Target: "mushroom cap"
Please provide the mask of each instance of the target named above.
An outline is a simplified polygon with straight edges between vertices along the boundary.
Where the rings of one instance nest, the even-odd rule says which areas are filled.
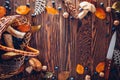
[[[84,1],[79,4],[79,5],[82,9],[87,10],[93,13],[97,10],[96,9],[94,5],[93,4],[86,1]]]

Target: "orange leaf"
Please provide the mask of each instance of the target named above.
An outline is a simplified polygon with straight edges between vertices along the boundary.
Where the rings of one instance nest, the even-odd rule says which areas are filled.
[[[96,67],[96,72],[100,73],[100,72],[104,71],[105,63],[106,62],[100,62]]]
[[[82,65],[78,64],[76,68],[76,72],[79,74],[84,74],[84,67]]]
[[[0,18],[4,16],[6,13],[6,8],[5,8],[2,6],[0,6]]]
[[[22,5],[18,7],[17,6],[16,13],[23,15],[25,15],[29,13],[30,12],[30,8],[26,7],[28,6]]]
[[[105,19],[106,18],[106,14],[104,10],[101,8],[96,8],[96,12],[95,13],[96,17],[98,17],[100,19]]]
[[[30,26],[28,25],[21,25],[17,27],[18,30],[22,32],[26,32],[30,31]]]
[[[48,14],[50,14],[54,15],[58,14],[58,10],[54,9],[56,8],[48,7],[47,5],[46,9]]]

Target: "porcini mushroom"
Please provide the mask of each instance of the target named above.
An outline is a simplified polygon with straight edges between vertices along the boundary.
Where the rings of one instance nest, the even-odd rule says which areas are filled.
[[[26,33],[25,32],[21,32],[16,30],[10,26],[5,30],[8,32],[12,35],[18,38],[23,38]]]
[[[93,13],[97,10],[96,9],[94,5],[86,1],[84,1],[79,4],[79,5],[83,10],[87,10]]]
[[[80,8],[84,9],[78,14],[78,18],[81,19],[85,17],[89,11],[93,13],[97,10],[96,9],[94,5],[88,2],[84,1],[79,4]]]

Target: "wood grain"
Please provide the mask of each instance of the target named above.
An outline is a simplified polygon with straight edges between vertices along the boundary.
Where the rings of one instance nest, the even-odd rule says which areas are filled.
[[[64,5],[61,0],[55,0],[55,8],[62,7],[62,10],[58,12],[60,13],[57,15],[55,15],[47,14],[46,11],[39,15],[33,18],[31,16],[34,10],[34,0],[11,0],[11,5],[12,9],[11,14],[16,14],[15,9],[20,5],[25,5],[27,1],[28,2],[30,3],[31,12],[27,15],[26,15],[32,25],[36,25],[41,24],[42,26],[40,30],[32,35],[32,37],[30,43],[31,46],[39,50],[40,50],[40,54],[37,58],[41,61],[43,65],[47,65],[48,67],[48,71],[50,71],[54,72],[54,75],[56,75],[60,72],[65,71],[70,71],[70,76],[76,77],[75,78],[75,80],[84,80],[85,75],[88,74],[93,75],[95,71],[95,69],[98,63],[105,60],[105,58],[109,44],[112,33],[111,31],[112,23],[113,22],[112,19],[111,13],[107,13],[107,16],[105,20],[101,20],[96,17],[95,16],[94,14],[90,14],[86,19],[83,19],[81,20],[82,24],[81,26],[78,26],[78,20],[69,18],[68,19],[64,19],[62,15],[65,10],[66,12],[66,9]],[[26,74],[28,73],[24,72],[20,74],[11,78],[5,80],[44,80],[40,77],[42,76],[41,73],[37,73],[35,72],[31,74]],[[84,75],[80,75],[75,72],[77,64],[80,64],[89,69],[85,71]],[[116,0],[94,0],[97,1],[97,6],[99,6],[100,2],[103,2],[104,4],[103,10],[107,6],[111,6],[114,1],[118,1]],[[78,10],[79,5],[79,1],[80,2],[85,0],[71,0],[75,5]],[[47,0],[47,5],[52,7],[52,3],[50,2],[53,0]],[[57,71],[54,70],[55,65],[59,67],[59,70]],[[102,80],[104,79],[99,77],[99,76],[95,76],[95,78],[97,77],[97,79]],[[4,0],[0,0],[0,4],[1,6],[4,2]],[[120,42],[119,38],[117,43],[119,44]],[[109,22],[109,24],[106,24],[106,22]],[[119,47],[120,49],[120,45],[116,45]],[[117,36],[120,37],[120,35]]]

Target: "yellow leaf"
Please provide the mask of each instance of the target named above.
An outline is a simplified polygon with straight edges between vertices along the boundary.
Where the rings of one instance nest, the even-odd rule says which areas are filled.
[[[46,9],[48,14],[50,14],[54,15],[58,14],[58,10],[54,9],[56,8],[50,7],[47,6]]]
[[[6,13],[6,8],[5,8],[2,6],[0,6],[0,18],[4,16]]]
[[[39,29],[40,31],[41,25],[36,25],[38,26],[31,26],[31,31],[33,32],[37,32]]]
[[[96,72],[100,73],[100,72],[104,71],[105,63],[106,62],[100,62],[96,67]]]
[[[23,15],[25,15],[29,13],[30,12],[30,8],[25,5],[22,5],[18,7],[17,6],[16,13]]]
[[[76,72],[79,74],[84,74],[84,67],[82,65],[78,64],[76,68]]]

